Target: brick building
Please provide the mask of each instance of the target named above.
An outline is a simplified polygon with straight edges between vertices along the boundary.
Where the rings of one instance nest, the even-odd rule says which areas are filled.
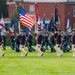
[[[22,2],[22,6],[26,11],[32,15],[34,15],[34,5],[36,1],[37,1],[39,10],[39,15],[41,19],[41,24],[42,22],[44,13],[46,16],[46,23],[48,24],[49,23],[53,13],[54,13],[54,4],[56,1],[57,5],[58,8],[59,12],[59,13],[61,17],[60,23],[61,21],[61,26],[60,26],[63,31],[64,29],[65,31],[68,17],[68,15],[70,15],[71,23],[72,28],[75,28],[75,0],[21,0],[24,1]],[[11,17],[16,9],[17,5],[15,1],[15,0],[7,0],[8,7],[9,11],[9,17]],[[20,1],[20,0],[16,0],[18,1]]]

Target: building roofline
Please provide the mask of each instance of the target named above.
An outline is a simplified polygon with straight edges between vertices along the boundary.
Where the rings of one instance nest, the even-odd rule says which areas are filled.
[[[64,2],[36,2],[39,3],[66,3]],[[7,6],[8,5],[16,4],[16,2],[7,2]],[[30,3],[28,2],[22,2],[25,3]],[[36,3],[34,2],[29,2],[32,3]]]
[[[75,4],[75,1],[67,0],[24,0],[22,1],[27,3],[29,2],[33,3],[31,2],[36,3],[34,2],[41,3],[60,3],[71,4]],[[10,5],[18,3],[14,0],[13,2],[7,2],[7,5]]]
[[[23,2],[66,2],[68,0],[23,0]]]
[[[65,4],[75,4],[75,2],[65,2]]]
[[[7,5],[17,4],[15,2],[7,2]]]

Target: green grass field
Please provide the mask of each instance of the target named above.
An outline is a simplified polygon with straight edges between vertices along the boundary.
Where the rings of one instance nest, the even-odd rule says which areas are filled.
[[[65,54],[61,57],[57,57],[56,54],[57,53],[50,53],[50,51],[48,50],[44,53],[43,57],[39,57],[37,56],[37,52],[35,52],[29,53],[27,57],[22,57],[21,58],[20,53],[21,52],[17,53],[14,51],[10,49],[12,48],[8,47],[7,46],[7,50],[2,50],[5,52],[5,56],[3,57],[0,56],[0,75],[75,75],[75,58],[73,57],[72,56],[72,52],[68,53],[63,53]],[[26,48],[25,48],[26,50],[28,49]]]

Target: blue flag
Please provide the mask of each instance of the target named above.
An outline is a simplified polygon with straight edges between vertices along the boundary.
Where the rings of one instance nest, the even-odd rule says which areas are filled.
[[[55,15],[53,15],[50,21],[50,23],[48,27],[48,31],[50,32],[54,32],[55,26]]]
[[[26,35],[28,35],[29,30],[30,29],[26,27]]]
[[[54,23],[55,25],[55,16],[53,14],[51,21],[51,28],[53,28],[54,30],[55,27]]]
[[[51,21],[50,25],[51,23],[51,32],[54,32],[55,28],[55,15],[53,15]]]
[[[14,18],[13,16],[10,23],[10,27],[13,27],[14,25]]]
[[[43,29],[46,30],[47,28],[45,20],[46,21],[45,16],[44,15],[43,24]]]

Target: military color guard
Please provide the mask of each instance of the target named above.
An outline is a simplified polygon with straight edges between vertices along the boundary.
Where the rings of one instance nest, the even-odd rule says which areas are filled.
[[[21,34],[16,33],[16,37],[14,33],[12,34],[10,38],[11,38],[11,49],[16,51],[17,52],[21,52],[21,56],[27,56],[29,52],[35,52],[35,49],[38,53],[38,56],[43,56],[46,51],[46,50],[50,50],[50,52],[56,52],[56,55],[59,57],[61,57],[64,53],[69,52],[70,52],[71,49],[73,54],[72,56],[75,57],[75,30],[74,30],[69,34],[65,32],[63,32],[60,30],[54,32],[50,32],[48,33],[44,32],[41,30],[39,30],[37,34],[36,32],[36,36],[29,31],[28,35],[26,35],[24,31],[21,31]],[[5,51],[6,49],[6,41],[7,37],[6,39],[6,34],[1,34],[1,31],[0,33],[0,52],[1,56],[5,56],[3,55],[5,54],[2,49],[2,46]],[[33,48],[32,44],[33,46],[33,39],[36,43],[36,48]],[[25,46],[28,47],[28,50],[25,50]],[[34,39],[33,37],[34,35]]]

